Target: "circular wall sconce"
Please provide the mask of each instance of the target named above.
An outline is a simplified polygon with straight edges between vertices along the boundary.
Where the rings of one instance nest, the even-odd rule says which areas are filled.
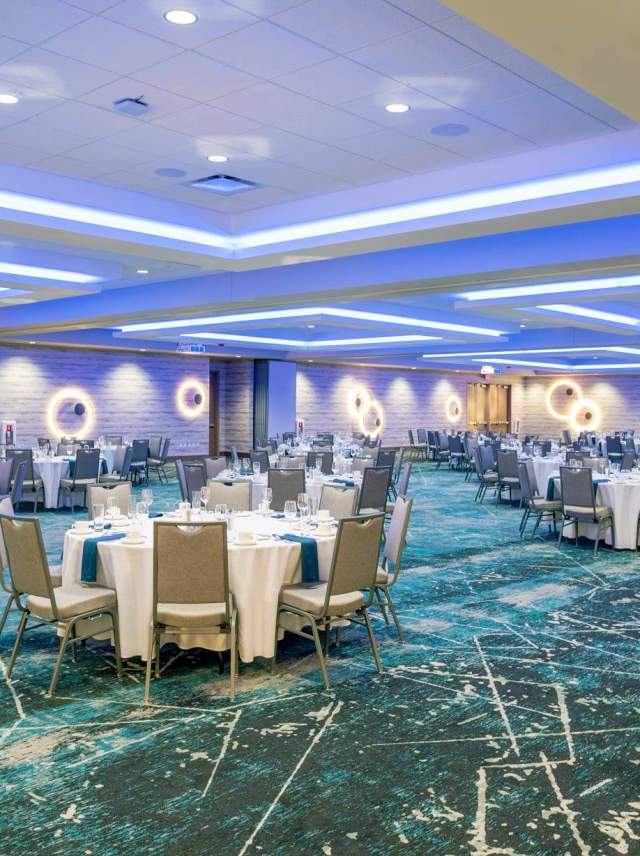
[[[446,412],[448,420],[454,423],[459,421],[462,411],[462,405],[460,399],[457,395],[451,395],[447,401],[446,406]]]
[[[371,400],[368,410],[361,415],[360,422],[362,433],[369,435],[373,439],[377,438],[382,429],[384,419],[382,407],[378,401]]]
[[[592,400],[586,399],[579,399],[573,405],[568,416],[575,431],[579,433],[585,430],[597,430],[600,424],[601,418],[601,411],[597,403]]]
[[[176,404],[179,411],[185,418],[192,419],[196,418],[202,414],[205,409],[207,400],[205,387],[199,380],[193,379],[188,379],[180,384],[176,392]]]
[[[363,415],[369,411],[372,402],[371,397],[367,390],[361,386],[353,390],[350,397],[350,411],[353,418],[357,419],[361,419]]]
[[[95,409],[92,400],[83,390],[73,387],[65,387],[53,395],[49,402],[47,410],[47,424],[50,432],[59,439],[70,431],[60,426],[58,420],[58,412],[60,407],[64,402],[71,401],[75,402],[72,408],[73,413],[77,416],[84,417],[82,424],[78,427],[73,427],[73,435],[83,440],[92,430],[95,418]]]
[[[551,384],[546,393],[546,404],[549,414],[554,418],[560,421],[566,421],[572,418],[572,412],[576,405],[582,398],[582,393],[580,387],[574,382],[560,379]],[[555,398],[565,402],[568,407],[567,412],[561,412],[554,406]]]

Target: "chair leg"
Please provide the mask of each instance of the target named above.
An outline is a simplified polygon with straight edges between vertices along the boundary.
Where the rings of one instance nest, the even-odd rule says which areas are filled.
[[[29,616],[29,613],[25,611],[22,614],[18,629],[16,638],[10,659],[7,668],[6,674],[7,680],[11,678],[12,673],[15,663],[25,630],[27,621]]]
[[[319,634],[315,619],[312,618],[311,625],[316,651],[319,661],[325,689],[330,689],[330,687],[326,665]]]
[[[114,646],[116,665],[116,669],[118,678],[121,678],[123,673],[122,666],[118,617],[118,613],[110,613],[112,619],[114,642]]]
[[[274,639],[273,655],[272,656],[270,666],[270,672],[273,673],[275,668],[277,653],[278,636],[279,626],[278,620],[279,616],[279,610],[276,616]]]
[[[540,512],[537,516],[535,524],[533,530],[531,534],[531,539],[533,540],[536,534],[540,524],[543,516]]]
[[[77,643],[75,640],[76,631],[75,633],[75,624],[72,624],[70,632],[71,641],[72,657],[73,662],[78,663]]]
[[[230,666],[230,697],[232,701],[235,697],[237,675],[238,669],[237,636],[236,613],[231,615],[231,644],[230,655],[231,659]]]
[[[383,590],[389,606],[390,611],[394,621],[397,631],[400,643],[404,645],[404,637],[396,610],[388,586],[385,586]]]
[[[60,646],[49,688],[45,696],[47,698],[52,698],[55,692],[59,676],[64,655],[71,632],[73,628],[73,624],[67,624],[65,627],[64,634],[60,642]]]
[[[382,614],[385,624],[389,627],[389,620],[386,611],[385,605],[380,591],[376,586],[375,591],[376,598]]]
[[[558,540],[557,544],[558,548],[560,548],[562,540],[565,523],[566,517],[565,519],[564,513],[561,518],[559,530]]]
[[[368,633],[371,648],[377,670],[380,674],[382,671],[382,665],[379,657],[371,623],[368,613],[367,607],[363,607],[362,611],[365,621]]]
[[[12,605],[15,599],[14,595],[10,594],[7,601],[2,614],[2,618],[0,620],[0,633],[2,633]]]
[[[146,703],[150,703],[150,693],[151,677],[153,654],[155,639],[155,628],[152,624],[149,629],[149,634],[147,654],[146,671],[145,679],[144,702]]]

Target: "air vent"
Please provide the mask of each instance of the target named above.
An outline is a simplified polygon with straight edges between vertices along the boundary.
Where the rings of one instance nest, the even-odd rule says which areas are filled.
[[[259,187],[256,183],[231,176],[222,174],[216,174],[200,179],[190,183],[191,187],[204,190],[225,196],[229,196],[240,192],[244,192]]]

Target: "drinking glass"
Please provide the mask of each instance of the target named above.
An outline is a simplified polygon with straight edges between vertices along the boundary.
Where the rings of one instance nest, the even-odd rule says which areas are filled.
[[[204,509],[205,513],[207,512],[207,508],[209,499],[209,493],[208,488],[205,486],[200,489],[200,498],[201,504]]]
[[[141,493],[142,499],[147,505],[150,508],[153,503],[154,499],[153,490],[149,488],[144,488]]]
[[[317,515],[318,511],[319,501],[318,497],[313,496],[309,494],[308,501],[308,511],[309,517],[311,521],[317,520]]]
[[[307,493],[299,493],[297,497],[297,507],[300,513],[300,517],[307,517],[309,500]]]
[[[95,531],[103,531],[105,521],[104,518],[105,506],[102,504],[96,504],[92,506],[93,519],[94,527]]]
[[[268,510],[272,501],[272,497],[273,493],[272,488],[267,487],[264,489],[263,498],[266,504]]]
[[[214,512],[216,517],[221,519],[227,517],[227,506],[223,503],[215,504],[215,508]]]
[[[128,501],[127,510],[127,516],[131,522],[135,518],[136,508],[136,500],[131,496]]]
[[[259,462],[255,462],[252,464],[252,468],[254,477],[259,477],[261,474],[261,466]]]
[[[284,513],[285,519],[290,520],[295,519],[297,515],[296,510],[296,502],[292,500],[287,500],[284,504]]]
[[[318,457],[315,461],[315,468],[317,476],[321,475],[322,471],[322,459]]]
[[[200,491],[193,491],[192,495],[192,499],[191,506],[194,511],[198,512],[200,508],[201,502],[201,496]]]
[[[146,502],[142,501],[137,501],[135,508],[135,515],[136,519],[140,520],[143,518],[148,516],[148,507]]]
[[[116,496],[109,496],[107,499],[107,517],[111,518],[115,518],[120,516],[120,510]]]

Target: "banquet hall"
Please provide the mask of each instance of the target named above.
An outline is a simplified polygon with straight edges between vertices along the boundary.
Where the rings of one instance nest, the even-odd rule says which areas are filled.
[[[371,856],[603,856],[640,854],[640,671],[640,202],[639,9],[630,0],[517,3],[501,0],[183,0],[4,0],[0,4],[0,746],[0,855]]]

